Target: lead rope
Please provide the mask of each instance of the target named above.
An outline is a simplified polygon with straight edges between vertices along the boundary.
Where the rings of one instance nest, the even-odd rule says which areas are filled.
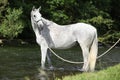
[[[85,62],[77,62],[68,60],[63,58],[58,55],[50,48],[48,49],[58,58],[65,62],[71,63],[74,64],[81,64]]]
[[[112,45],[114,46],[112,46],[107,50],[103,53],[96,58],[98,59],[105,55],[106,54],[112,49],[120,42],[120,37],[117,42]]]
[[[58,58],[65,62],[71,63],[74,64],[81,64],[85,62],[77,62],[68,60],[61,57],[55,53],[52,49],[48,47],[49,50]],[[120,37],[117,42],[114,44],[112,45],[114,46],[112,46],[107,50],[103,53],[96,58],[98,59],[105,55],[106,54],[112,49],[120,42]]]

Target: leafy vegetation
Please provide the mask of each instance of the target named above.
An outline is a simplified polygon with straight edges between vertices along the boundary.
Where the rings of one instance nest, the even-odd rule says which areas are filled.
[[[11,39],[18,36],[19,35],[18,39],[19,38],[33,38],[33,36],[30,19],[30,13],[31,9],[33,6],[34,5],[37,7],[42,6],[42,12],[41,10],[42,16],[59,24],[70,24],[79,22],[83,22],[91,24],[97,28],[99,37],[101,42],[110,43],[112,43],[116,41],[120,36],[119,34],[120,28],[119,29],[120,23],[120,13],[119,8],[120,8],[119,4],[120,0],[114,1],[116,0],[68,0],[35,0],[37,1],[29,0],[7,0],[1,0],[0,3],[0,22],[2,30],[0,30],[0,37],[10,38]],[[7,15],[11,16],[9,15],[16,17],[14,24],[11,22],[9,23]],[[19,24],[20,31],[19,29],[15,30],[11,30],[14,28],[10,27],[13,25],[17,27]],[[14,35],[10,32],[9,31],[7,26],[6,28],[3,26],[6,26],[9,25],[9,29],[15,33]],[[17,14],[12,13],[16,11],[17,11],[18,10]],[[8,9],[11,9],[9,13],[8,10]],[[21,29],[20,27],[21,25]],[[5,31],[6,29],[6,33]],[[9,18],[10,20],[10,17]],[[10,35],[12,36],[9,36]]]
[[[22,13],[22,9],[21,8],[19,9],[13,9],[13,10],[9,8],[7,10],[7,15],[6,13],[5,18],[1,25],[0,32],[3,36],[4,37],[11,39],[12,39],[17,36],[18,36],[18,34],[22,32],[23,28],[23,22],[19,19]]]

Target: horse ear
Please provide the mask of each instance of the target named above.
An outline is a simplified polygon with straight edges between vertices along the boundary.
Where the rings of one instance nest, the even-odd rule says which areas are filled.
[[[34,5],[32,9],[34,12],[36,8],[35,7]]]
[[[40,11],[41,10],[41,6],[37,9]]]

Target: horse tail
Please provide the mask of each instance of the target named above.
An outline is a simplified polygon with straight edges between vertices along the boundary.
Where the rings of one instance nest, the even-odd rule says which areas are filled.
[[[97,31],[95,31],[95,33],[92,45],[91,44],[90,52],[88,60],[89,64],[89,67],[90,71],[94,71],[97,57],[98,49],[98,44],[97,35]]]

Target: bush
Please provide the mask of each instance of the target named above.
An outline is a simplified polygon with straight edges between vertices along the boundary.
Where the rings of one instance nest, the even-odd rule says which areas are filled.
[[[22,14],[22,8],[17,9],[13,9],[9,8],[7,10],[7,15],[6,13],[5,18],[0,26],[1,26],[0,30],[0,34],[4,35],[2,36],[7,38],[10,39],[14,39],[12,38],[17,37],[18,34],[22,32],[24,25],[21,19],[20,18]]]

